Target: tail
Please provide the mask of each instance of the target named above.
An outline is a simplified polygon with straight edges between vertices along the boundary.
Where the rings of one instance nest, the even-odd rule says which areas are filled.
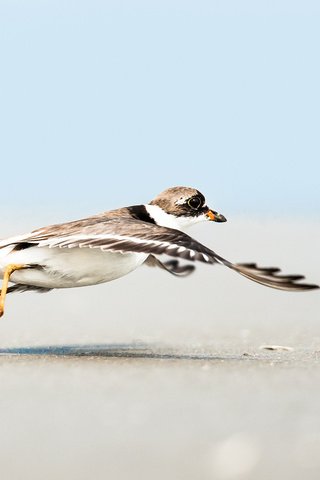
[[[16,285],[9,286],[7,290],[7,293],[14,293],[18,292],[21,293],[28,291],[35,291],[39,293],[46,293],[52,290],[51,288],[40,287],[36,286],[19,284],[14,284]]]

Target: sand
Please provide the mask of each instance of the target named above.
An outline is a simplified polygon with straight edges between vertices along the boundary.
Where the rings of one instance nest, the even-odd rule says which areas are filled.
[[[0,322],[0,407],[1,443],[0,454],[1,476],[2,480],[67,478],[76,479],[197,479],[318,479],[320,475],[320,294],[316,292],[299,295],[278,292],[253,284],[222,268],[201,266],[193,276],[183,280],[172,278],[164,272],[145,268],[109,285],[44,294],[22,294],[8,297],[6,316]],[[320,281],[320,259],[316,257],[319,229],[314,223],[307,223],[298,230],[294,222],[262,224],[247,221],[238,223],[212,240],[202,228],[195,235],[229,259],[243,261],[256,260],[265,265],[282,265],[288,273],[306,273],[310,281]]]

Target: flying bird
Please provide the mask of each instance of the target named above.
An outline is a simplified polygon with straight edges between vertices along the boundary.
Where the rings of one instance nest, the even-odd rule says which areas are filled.
[[[204,197],[197,189],[185,187],[173,187],[164,191],[148,204],[135,205],[105,212],[83,219],[44,227],[23,235],[13,237],[0,241],[0,271],[3,278],[0,300],[0,317],[3,313],[6,293],[30,291],[46,292],[56,288],[66,288],[93,285],[110,281],[126,275],[143,264],[159,267],[176,276],[186,276],[196,268],[191,264],[180,264],[180,259],[193,262],[199,261],[209,264],[221,264],[251,280],[272,288],[290,291],[304,291],[320,288],[316,285],[298,282],[305,277],[301,275],[280,275],[280,269],[272,267],[260,267],[253,263],[233,264],[183,232],[188,226],[204,221],[225,222],[227,218],[208,207]],[[168,261],[158,259],[164,254],[174,258]]]

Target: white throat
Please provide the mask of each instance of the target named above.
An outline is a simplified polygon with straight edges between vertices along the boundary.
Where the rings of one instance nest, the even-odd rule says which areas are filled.
[[[200,215],[196,217],[188,216],[182,216],[178,217],[174,215],[166,213],[162,208],[156,205],[145,205],[147,211],[152,218],[153,218],[157,225],[166,227],[176,229],[181,231],[197,223],[207,220],[206,215]]]

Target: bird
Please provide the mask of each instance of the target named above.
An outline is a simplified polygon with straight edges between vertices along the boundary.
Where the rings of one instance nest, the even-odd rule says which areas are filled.
[[[165,190],[148,203],[111,210],[78,220],[39,228],[28,233],[0,241],[0,275],[2,275],[2,285],[0,297],[0,317],[4,312],[6,293],[30,291],[47,292],[53,289],[77,287],[100,284],[114,280],[128,274],[143,264],[153,267],[158,267],[176,276],[186,276],[194,271],[194,262],[223,265],[253,281],[272,288],[289,291],[304,291],[318,289],[318,285],[299,282],[306,277],[299,275],[282,275],[280,269],[275,267],[260,267],[255,263],[231,263],[184,232],[188,227],[201,222],[226,222],[226,217],[207,206],[204,195],[195,188],[178,186]],[[169,260],[162,259],[165,255],[173,258]],[[192,263],[181,264],[181,260]]]

